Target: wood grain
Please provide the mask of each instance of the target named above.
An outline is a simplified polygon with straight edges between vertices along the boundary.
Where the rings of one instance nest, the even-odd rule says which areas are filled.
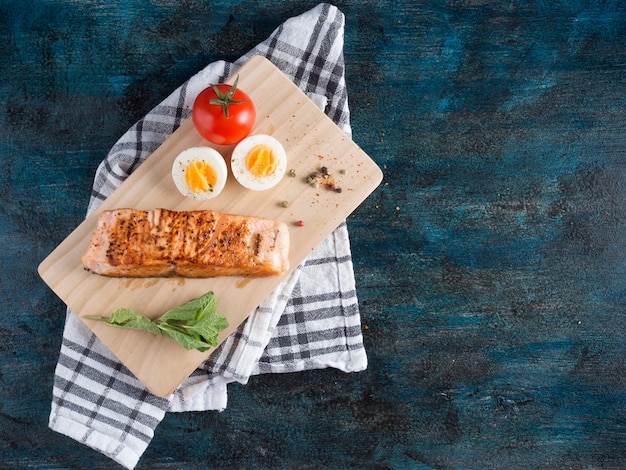
[[[249,315],[311,252],[327,236],[379,185],[383,174],[376,164],[279,70],[265,58],[255,56],[239,70],[239,86],[251,96],[257,109],[257,122],[251,134],[263,133],[272,135],[282,142],[288,155],[288,169],[295,169],[296,177],[287,176],[274,188],[261,192],[249,191],[240,186],[230,174],[225,188],[219,196],[209,201],[196,201],[180,196],[171,178],[171,167],[176,156],[187,148],[201,145],[212,146],[223,154],[228,164],[232,148],[212,145],[200,137],[189,119],[176,131],[95,211],[68,236],[39,266],[39,275],[77,315],[108,315],[119,307],[131,308],[153,318],[176,306],[214,290],[218,304],[218,311],[228,319],[229,327],[220,335],[219,344],[242,323]],[[87,246],[101,210],[124,207],[149,210],[158,207],[180,210],[210,209],[225,213],[257,216],[286,222],[290,227],[290,268],[284,275],[263,278],[221,277],[202,279],[174,278],[124,279],[102,277],[85,271],[80,260]],[[132,330],[121,330],[93,320],[85,320],[87,325],[152,393],[162,397],[171,394],[212,352],[187,351],[170,339]],[[306,176],[316,171],[326,165],[343,191],[339,193],[322,187],[314,188],[306,182]],[[288,201],[288,207],[284,208],[281,201]],[[301,219],[304,226],[295,225]]]

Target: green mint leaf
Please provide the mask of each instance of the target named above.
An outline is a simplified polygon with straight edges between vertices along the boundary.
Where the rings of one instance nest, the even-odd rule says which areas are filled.
[[[148,318],[128,308],[121,308],[113,312],[109,318],[89,316],[84,317],[90,319],[101,320],[112,326],[134,329],[160,335],[160,331],[157,325]]]
[[[200,298],[200,305],[198,309],[194,318],[195,321],[198,321],[205,317],[209,315],[215,314],[217,307],[217,302],[215,296],[213,292],[209,292]]]
[[[184,324],[160,323],[159,326],[163,333],[179,342],[189,349],[194,348],[202,350],[199,345],[206,349],[217,346],[218,338],[220,332],[228,327],[228,320],[223,316],[216,313],[211,313],[206,315],[198,321],[192,324]]]
[[[140,314],[131,309],[125,308],[119,308],[111,314],[111,315],[106,322],[113,325],[122,326],[129,322],[136,320],[142,316]]]
[[[157,323],[184,323],[193,320],[197,311],[199,307],[197,304],[197,298],[185,304],[174,308],[168,311],[163,315],[157,319]]]
[[[202,312],[214,312],[216,308],[216,300],[213,292],[211,291],[198,298],[191,300],[180,306],[170,310],[160,317],[158,318],[157,322],[168,323],[187,323],[195,321]]]
[[[176,341],[188,350],[195,349],[200,350],[198,351],[203,352],[214,346],[214,345],[208,343],[201,338],[194,335],[186,331],[182,331],[174,326],[167,324],[163,324],[159,327],[165,335]]]
[[[218,338],[220,332],[228,327],[228,323],[225,317],[217,313],[213,313],[206,316],[199,321],[190,329],[197,335],[204,339],[209,344],[216,347]]]

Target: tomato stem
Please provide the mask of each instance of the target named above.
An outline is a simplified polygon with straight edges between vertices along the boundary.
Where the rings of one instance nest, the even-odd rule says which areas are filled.
[[[235,104],[247,102],[244,100],[233,100],[232,98],[236,90],[239,78],[238,74],[232,86],[227,93],[222,93],[216,85],[211,85],[218,98],[209,100],[210,104],[222,106],[225,118],[228,119],[229,117],[229,112],[228,108],[230,104]]]

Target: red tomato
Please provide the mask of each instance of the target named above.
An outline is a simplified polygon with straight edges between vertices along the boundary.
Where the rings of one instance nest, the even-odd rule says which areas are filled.
[[[213,85],[205,89],[197,96],[192,109],[192,117],[195,128],[202,137],[215,144],[222,145],[230,145],[239,142],[249,134],[255,122],[256,112],[253,102],[247,94],[237,88],[238,77],[232,86],[227,84],[221,84]]]

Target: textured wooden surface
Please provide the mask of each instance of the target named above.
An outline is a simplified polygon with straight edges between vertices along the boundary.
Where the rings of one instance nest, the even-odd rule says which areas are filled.
[[[350,375],[332,370],[253,378],[246,386],[232,386],[224,413],[167,414],[138,468],[618,468],[626,466],[626,120],[626,10],[622,3],[591,0],[558,2],[386,1],[336,3],[346,15],[346,66],[354,139],[386,171],[384,183],[348,220],[369,365],[367,371]],[[2,272],[0,278],[3,312],[0,323],[0,466],[4,468],[117,468],[109,459],[47,429],[52,380],[64,322],[64,306],[36,275],[37,264],[83,219],[95,167],[122,132],[193,73],[212,60],[236,58],[264,38],[285,19],[313,7],[317,2],[266,1],[206,2],[104,1],[100,2],[6,1],[0,2],[0,112]]]

